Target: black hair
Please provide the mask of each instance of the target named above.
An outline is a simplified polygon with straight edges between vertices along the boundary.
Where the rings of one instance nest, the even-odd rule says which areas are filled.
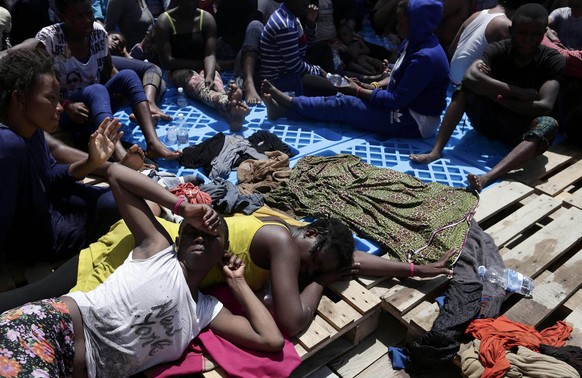
[[[14,91],[20,91],[28,98],[33,87],[40,76],[44,74],[55,75],[55,66],[52,58],[44,48],[15,48],[0,59],[0,119],[5,120],[8,115],[8,108]]]
[[[498,0],[498,5],[500,5],[506,9],[507,10],[515,10],[519,8],[521,6],[527,3],[531,3],[531,0]]]
[[[55,0],[55,5],[59,13],[65,13],[69,6],[76,3],[80,2],[84,2],[87,0]]]
[[[400,0],[397,4],[397,9],[401,9],[406,13],[404,14],[408,14],[408,6],[409,0]]]
[[[521,5],[515,12],[512,17],[512,24],[514,24],[518,18],[528,18],[535,21],[540,21],[547,26],[548,20],[548,13],[546,9],[541,5],[537,3],[526,3],[528,4]]]
[[[355,248],[355,244],[352,231],[343,223],[339,219],[330,217],[320,218],[308,225],[301,227],[302,230],[313,229],[317,231],[317,239],[309,253],[314,254],[320,249],[323,251],[325,257],[332,258],[338,262],[338,269],[353,264],[353,253]]]

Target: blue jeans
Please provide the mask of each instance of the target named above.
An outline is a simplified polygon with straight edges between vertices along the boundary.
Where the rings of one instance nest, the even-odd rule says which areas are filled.
[[[113,119],[113,111],[122,103],[117,98],[122,98],[128,100],[131,106],[147,100],[142,83],[135,71],[127,69],[120,71],[104,84],[93,84],[84,88],[80,94],[69,99],[74,102],[82,102],[90,108],[90,120],[83,125],[82,130],[79,129],[79,125],[72,120],[63,112],[61,115],[60,126],[65,130],[73,132],[74,134],[85,133],[90,134],[95,131],[102,121],[108,117]]]
[[[325,96],[311,97],[301,96],[292,98],[292,103],[287,112],[287,117],[295,120],[322,121],[343,123],[351,125],[357,128],[377,133],[385,137],[420,138],[421,136],[418,125],[407,109],[383,109],[372,106],[366,101],[354,96],[339,94],[334,96]]]

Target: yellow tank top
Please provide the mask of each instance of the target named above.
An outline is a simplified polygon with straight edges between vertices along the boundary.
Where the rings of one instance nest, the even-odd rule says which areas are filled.
[[[277,222],[264,222],[255,216],[249,215],[236,214],[225,218],[229,231],[229,252],[237,256],[243,260],[245,264],[245,278],[252,290],[256,291],[260,289],[269,276],[270,271],[257,266],[253,261],[250,255],[250,247],[253,239],[257,231],[265,225],[276,225],[287,228],[284,224]],[[222,273],[218,267],[213,267],[205,277],[200,284],[200,288],[204,289],[216,283],[224,281]]]

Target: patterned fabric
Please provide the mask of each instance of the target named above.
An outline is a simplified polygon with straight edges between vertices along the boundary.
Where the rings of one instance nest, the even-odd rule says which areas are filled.
[[[538,140],[536,152],[539,155],[543,154],[552,144],[556,134],[558,130],[558,123],[554,118],[545,116],[535,118],[532,122],[531,129],[523,135],[523,139],[525,140],[533,138]]]
[[[424,183],[412,176],[394,170],[376,167],[361,161],[358,157],[350,155],[338,155],[330,157],[307,156],[301,159],[293,169],[289,181],[264,196],[268,206],[288,212],[296,217],[328,215],[339,218],[359,235],[376,241],[393,257],[400,261],[412,261],[418,264],[435,262],[452,247],[459,251],[463,248],[470,222],[478,202],[476,193],[435,183]]]
[[[214,89],[211,89],[206,86],[204,72],[197,73],[193,71],[188,84],[187,88],[185,88],[186,93],[189,97],[200,100],[209,106],[214,107],[225,120],[229,122],[231,118],[231,104],[225,89],[223,82],[219,73],[215,71]]]
[[[57,298],[53,298],[26,304],[17,308],[7,311],[0,315],[0,377],[68,377],[72,375],[74,352],[74,335],[72,319],[66,304]]]

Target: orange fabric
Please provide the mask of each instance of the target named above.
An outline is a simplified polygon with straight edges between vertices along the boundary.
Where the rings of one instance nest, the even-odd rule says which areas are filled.
[[[491,378],[504,377],[509,368],[511,363],[505,358],[506,350],[518,346],[524,346],[534,351],[539,352],[539,347],[542,343],[557,347],[563,346],[566,340],[570,335],[573,328],[569,325],[562,321],[558,321],[555,325],[538,332],[534,327],[512,321],[503,316],[493,319],[478,319],[473,321],[468,327],[465,333],[481,340],[481,344],[479,352],[481,362],[485,368],[482,378]]]
[[[178,196],[184,196],[190,204],[206,204],[210,205],[212,201],[210,195],[205,192],[201,191],[198,187],[189,182],[181,183],[175,188],[169,191]]]

